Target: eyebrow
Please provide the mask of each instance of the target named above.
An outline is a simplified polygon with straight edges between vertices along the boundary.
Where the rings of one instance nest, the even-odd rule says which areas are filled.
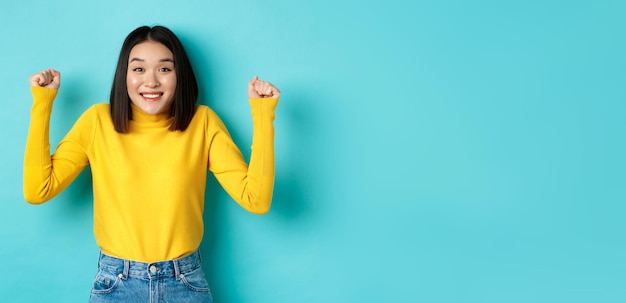
[[[133,57],[129,62],[129,63],[132,62],[137,61],[141,62],[145,62],[145,60],[141,58]],[[174,60],[170,58],[162,58],[164,59],[160,59],[159,62],[169,62],[174,63]]]

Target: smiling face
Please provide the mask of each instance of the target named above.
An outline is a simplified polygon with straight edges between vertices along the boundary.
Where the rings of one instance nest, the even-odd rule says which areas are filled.
[[[144,112],[148,114],[154,115],[168,111],[173,103],[176,89],[176,73],[173,54],[167,47],[158,42],[151,41],[147,41],[138,44],[133,47],[130,53],[126,81],[128,94],[133,104]]]

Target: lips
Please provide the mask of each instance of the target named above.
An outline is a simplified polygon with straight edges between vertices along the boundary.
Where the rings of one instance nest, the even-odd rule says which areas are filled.
[[[163,96],[163,93],[155,92],[147,92],[145,93],[140,93],[140,94],[145,101],[150,102],[155,102],[160,100],[161,96]]]

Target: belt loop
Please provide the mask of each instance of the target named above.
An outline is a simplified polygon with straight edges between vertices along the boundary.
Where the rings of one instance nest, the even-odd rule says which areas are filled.
[[[172,260],[174,266],[175,276],[176,280],[180,280],[181,273],[180,272],[178,259],[173,259],[175,260]]]
[[[123,275],[125,281],[128,278],[130,266],[130,261],[126,259],[124,259],[124,266]]]
[[[102,268],[101,267],[101,263],[102,257],[102,254],[103,256],[102,251],[99,252],[98,263],[98,269]]]

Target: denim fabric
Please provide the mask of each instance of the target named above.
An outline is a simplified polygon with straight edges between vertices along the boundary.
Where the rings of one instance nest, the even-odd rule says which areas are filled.
[[[196,302],[210,303],[213,301],[210,289],[201,266],[200,254],[196,252],[188,256],[176,260],[148,263],[126,260],[109,256],[101,253],[99,261],[99,267],[91,293],[89,302],[94,303],[106,302],[151,303]]]

